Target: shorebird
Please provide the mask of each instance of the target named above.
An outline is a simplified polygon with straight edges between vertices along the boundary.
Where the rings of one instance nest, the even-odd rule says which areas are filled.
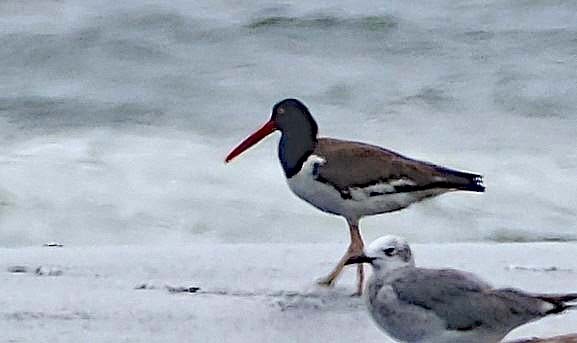
[[[428,269],[416,267],[413,255],[409,246],[404,239],[393,236],[384,236],[371,243],[363,254],[351,257],[346,263],[370,263],[374,269],[367,285],[367,303],[370,314],[379,327],[396,340],[412,343],[492,343],[500,342],[512,330],[522,325],[553,314],[558,314],[577,306],[570,303],[577,301],[577,294],[534,294],[511,288],[497,289],[470,273],[452,269]]]
[[[547,338],[537,338],[525,339],[513,341],[507,343],[577,343],[577,334],[570,334],[568,335],[558,336]]]
[[[376,146],[358,142],[318,137],[318,126],[307,107],[301,101],[294,99],[285,99],[274,105],[270,119],[259,129],[248,137],[229,153],[225,160],[227,163],[276,130],[281,132],[278,155],[290,189],[299,197],[322,211],[344,217],[348,223],[351,241],[347,251],[330,274],[318,281],[320,285],[333,286],[349,257],[361,253],[364,245],[359,229],[359,221],[362,217],[401,210],[416,202],[448,192],[459,190],[481,192],[485,191],[481,175],[454,170],[433,164],[405,157],[395,152]],[[357,294],[362,292],[364,275],[362,264],[357,269]]]

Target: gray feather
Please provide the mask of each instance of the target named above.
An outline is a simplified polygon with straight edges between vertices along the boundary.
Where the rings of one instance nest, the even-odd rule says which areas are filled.
[[[450,269],[436,270],[417,268],[405,268],[391,274],[390,283],[400,301],[431,311],[438,317],[445,321],[448,330],[464,331],[476,329],[510,330],[518,326],[549,314],[547,301],[516,289],[494,289],[471,274]]]

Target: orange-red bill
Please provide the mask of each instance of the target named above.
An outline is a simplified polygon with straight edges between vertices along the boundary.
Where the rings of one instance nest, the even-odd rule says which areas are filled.
[[[254,145],[277,129],[276,125],[273,121],[269,121],[264,124],[261,128],[248,137],[229,153],[225,159],[225,162],[229,162],[236,157]]]

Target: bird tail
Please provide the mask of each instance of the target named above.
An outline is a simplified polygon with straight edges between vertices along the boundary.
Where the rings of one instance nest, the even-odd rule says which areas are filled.
[[[577,302],[577,293],[570,293],[566,294],[556,294],[536,295],[536,297],[553,305],[553,308],[546,313],[548,314],[554,314],[564,312],[565,310],[577,308],[577,304],[574,303]]]
[[[438,172],[446,178],[448,184],[453,188],[460,190],[476,192],[485,192],[485,187],[483,183],[483,176],[478,174],[471,173],[444,168],[438,168]]]
[[[523,304],[521,312],[525,312],[533,317],[533,320],[553,314],[558,314],[570,309],[577,309],[577,293],[557,294],[544,294],[526,293],[520,290],[512,288],[497,289],[496,292],[500,298],[506,299],[518,305]]]

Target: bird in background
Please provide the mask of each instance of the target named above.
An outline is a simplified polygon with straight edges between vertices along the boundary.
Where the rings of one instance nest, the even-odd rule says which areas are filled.
[[[534,338],[518,340],[507,342],[510,343],[577,343],[577,334],[570,334],[566,335],[558,336],[546,338]]]
[[[499,343],[512,330],[524,324],[577,307],[577,293],[569,294],[534,294],[511,288],[495,288],[471,273],[452,269],[428,269],[416,267],[414,257],[409,244],[402,238],[391,236],[384,236],[371,243],[362,254],[350,258],[346,264],[370,263],[374,271],[367,284],[367,303],[370,314],[378,326],[391,337],[401,342],[418,343]],[[559,340],[550,342],[570,342],[576,336],[566,336],[566,341]]]
[[[349,258],[363,252],[364,244],[359,228],[359,222],[362,217],[401,210],[416,202],[448,192],[459,191],[485,192],[481,175],[451,169],[430,163],[416,160],[377,146],[358,142],[318,137],[318,126],[308,108],[298,99],[285,99],[274,105],[270,119],[259,129],[247,138],[231,151],[224,161],[229,162],[273,132],[280,131],[281,135],[278,150],[278,156],[289,186],[294,194],[324,212],[340,216],[346,219],[350,234],[350,243],[346,252],[331,272],[319,281],[320,285],[333,286]],[[364,274],[363,267],[360,263],[357,268],[357,294],[362,293]]]

